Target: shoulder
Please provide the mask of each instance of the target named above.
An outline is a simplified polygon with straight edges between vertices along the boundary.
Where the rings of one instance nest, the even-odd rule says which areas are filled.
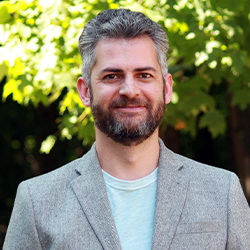
[[[176,169],[182,176],[186,176],[190,181],[190,185],[194,184],[198,187],[204,187],[208,188],[211,187],[211,190],[222,189],[228,189],[232,182],[239,182],[237,175],[230,171],[220,168],[201,163],[189,158],[175,153],[168,149],[164,144],[160,143],[161,145],[161,157],[164,163],[165,164],[171,166],[171,168]]]
[[[83,171],[90,167],[91,150],[82,157],[62,166],[57,169],[50,172],[24,181],[20,183],[19,188],[20,189],[24,188],[30,190],[30,192],[35,193],[39,196],[41,194],[45,196],[49,194],[54,191],[55,193],[59,191],[62,192],[69,188],[71,182],[79,176],[79,168]]]
[[[180,155],[176,155],[179,160],[183,163],[183,168],[182,170],[184,174],[188,175],[190,182],[190,186],[196,186],[197,190],[205,188],[206,192],[211,193],[224,195],[228,195],[229,191],[234,185],[234,183],[239,183],[238,176],[234,173],[230,171],[220,168],[201,163]],[[239,186],[240,188],[240,183]]]
[[[206,178],[224,178],[229,179],[227,178],[232,178],[232,176],[236,176],[233,172],[217,167],[205,164],[194,160],[184,156],[177,154],[175,154],[175,156],[178,160],[182,162],[183,166],[184,169],[182,170],[192,173],[195,177],[199,177],[206,176]]]

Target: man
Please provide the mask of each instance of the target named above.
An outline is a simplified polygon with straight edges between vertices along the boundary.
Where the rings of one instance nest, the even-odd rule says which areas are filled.
[[[79,39],[79,46],[83,64],[83,76],[78,79],[77,87],[83,104],[87,107],[91,106],[96,126],[96,142],[88,153],[81,158],[45,175],[28,180],[20,184],[5,242],[4,249],[107,249],[136,249],[140,250],[151,249],[157,250],[164,249],[207,249],[211,250],[224,249],[250,249],[250,211],[237,177],[233,173],[201,164],[174,153],[167,149],[158,137],[159,124],[164,114],[165,104],[169,103],[172,92],[172,77],[167,71],[166,53],[168,46],[167,37],[161,27],[140,13],[124,9],[104,11],[86,25]]]

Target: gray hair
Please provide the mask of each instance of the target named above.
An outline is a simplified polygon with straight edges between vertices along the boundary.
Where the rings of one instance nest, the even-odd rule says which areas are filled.
[[[83,76],[87,81],[90,88],[91,78],[91,73],[92,69],[96,63],[95,51],[95,47],[99,40],[106,38],[128,39],[137,38],[141,36],[146,35],[150,37],[154,42],[157,53],[158,61],[161,66],[162,75],[165,76],[168,72],[168,67],[166,58],[166,54],[168,50],[169,45],[167,36],[159,24],[153,21],[140,12],[133,12],[128,9],[109,9],[99,13],[96,17],[88,22],[85,26],[82,33],[79,38],[79,48],[82,60],[82,72]]]

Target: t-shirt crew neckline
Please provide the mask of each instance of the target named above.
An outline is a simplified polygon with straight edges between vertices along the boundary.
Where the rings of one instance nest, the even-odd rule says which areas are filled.
[[[146,176],[142,178],[135,180],[129,181],[131,180],[122,180],[114,177],[109,174],[102,169],[103,175],[106,185],[107,185],[113,188],[120,190],[128,191],[132,191],[144,188],[157,181],[158,169],[157,167],[153,172]]]

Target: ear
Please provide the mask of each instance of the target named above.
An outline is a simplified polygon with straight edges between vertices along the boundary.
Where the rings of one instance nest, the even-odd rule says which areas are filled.
[[[173,85],[172,76],[169,72],[164,78],[165,78],[165,104],[167,104],[171,101],[172,93],[172,89]]]
[[[90,93],[89,88],[87,82],[84,77],[79,77],[77,83],[77,87],[80,98],[82,102],[85,107],[90,107],[91,105],[90,97]]]

